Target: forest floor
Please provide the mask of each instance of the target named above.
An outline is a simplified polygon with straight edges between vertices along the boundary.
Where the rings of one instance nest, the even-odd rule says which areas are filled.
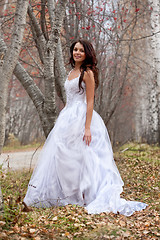
[[[131,217],[126,217],[122,215],[118,215],[111,213],[105,213],[93,215],[88,215],[86,211],[83,207],[69,205],[64,207],[56,207],[45,209],[38,209],[34,208],[32,212],[23,212],[22,202],[27,189],[27,185],[31,175],[29,170],[17,171],[0,169],[1,185],[4,201],[4,211],[2,215],[0,215],[0,239],[19,239],[23,240],[28,239],[38,240],[43,239],[84,239],[89,240],[98,239],[114,239],[118,240],[123,239],[159,239],[160,237],[159,221],[160,205],[159,201],[160,197],[159,185],[160,173],[159,164],[160,166],[160,147],[156,146],[149,146],[146,144],[139,144],[131,143],[123,146],[119,151],[115,153],[115,161],[125,184],[124,186],[124,190],[121,196],[128,200],[132,200],[141,201],[147,203],[148,207],[144,210],[134,213]]]

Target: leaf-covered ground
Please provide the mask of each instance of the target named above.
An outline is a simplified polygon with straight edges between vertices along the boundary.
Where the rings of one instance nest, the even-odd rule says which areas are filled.
[[[160,197],[159,187],[160,171],[159,167],[160,159],[160,147],[154,146],[149,146],[145,144],[136,144],[132,143],[122,147],[115,155],[115,160],[125,184],[122,195],[125,199],[132,200],[143,201],[149,205],[146,209],[135,213],[132,216],[128,217],[111,213],[104,213],[97,215],[88,215],[84,208],[77,206],[56,207],[43,210],[44,209],[34,209],[30,212],[23,212],[22,201],[26,191],[28,182],[31,174],[28,171],[18,172],[9,171],[5,172],[1,170],[1,184],[4,200],[4,213],[0,217],[0,239],[35,239],[33,240],[45,239],[98,239],[160,239],[159,219],[160,205],[159,201]]]

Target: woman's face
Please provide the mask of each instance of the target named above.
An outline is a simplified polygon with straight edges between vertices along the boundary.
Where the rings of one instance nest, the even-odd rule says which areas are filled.
[[[84,61],[86,57],[83,45],[81,43],[77,42],[74,47],[73,52],[73,57],[74,61],[78,63],[79,62],[83,62]]]

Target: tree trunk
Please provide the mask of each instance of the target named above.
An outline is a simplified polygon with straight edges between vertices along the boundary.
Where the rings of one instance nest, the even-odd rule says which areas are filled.
[[[3,146],[5,134],[5,109],[7,101],[8,84],[11,77],[14,69],[18,60],[19,55],[23,38],[23,34],[25,26],[26,20],[26,16],[28,5],[28,0],[17,0],[16,10],[15,17],[15,22],[13,28],[12,36],[11,39],[11,43],[6,53],[2,52],[0,58],[1,58],[0,73],[1,78],[0,79],[0,110],[1,114],[0,129],[0,153]]]
[[[58,1],[55,12],[51,9],[50,11],[49,9],[50,20],[52,28],[51,32],[51,36],[47,44],[44,55],[44,70],[45,88],[45,92],[44,111],[47,116],[48,116],[48,121],[47,125],[48,127],[48,131],[47,136],[53,127],[57,116],[56,107],[56,93],[55,82],[54,63],[55,59],[56,49],[58,46],[59,39],[60,37],[60,33],[65,13],[65,8],[67,1],[61,0],[62,1]],[[48,0],[48,8],[50,8],[52,4],[50,3],[52,2],[54,7],[54,1],[52,0]],[[63,65],[63,62],[60,63]]]
[[[66,77],[66,71],[64,65],[64,61],[62,52],[62,48],[60,39],[59,38],[57,49],[56,47],[55,64],[55,82],[58,95],[62,101],[64,105],[66,101],[65,95],[65,92],[64,85]]]
[[[48,5],[50,17],[50,20],[52,28],[52,33],[49,40],[47,42],[44,36],[40,26],[32,10],[31,4],[28,7],[28,14],[30,18],[31,27],[38,52],[44,69],[45,91],[44,95],[27,72],[19,62],[14,69],[14,73],[23,86],[33,102],[36,108],[40,118],[45,135],[47,137],[54,124],[56,117],[55,99],[56,95],[55,90],[55,83],[54,64],[56,55],[58,55],[58,50],[60,53],[57,59],[57,66],[60,66],[60,62],[61,60],[60,76],[55,80],[57,80],[61,89],[62,101],[65,102],[65,97],[64,92],[61,81],[64,82],[65,73],[64,62],[62,61],[62,57],[60,39],[60,33],[64,15],[65,13],[65,6],[68,0],[60,0],[56,5],[56,11],[53,4],[55,2],[52,0],[48,0]],[[3,56],[5,55],[6,47],[1,37],[0,42],[0,52],[3,52]]]
[[[53,127],[57,116],[56,109],[56,96],[54,64],[55,59],[56,51],[61,51],[60,44],[60,33],[65,12],[65,8],[67,1],[65,0],[61,0],[55,5],[55,0],[47,0],[50,20],[51,29],[51,33],[46,42],[45,36],[39,25],[39,24],[32,10],[31,4],[30,6],[29,4],[28,13],[31,21],[32,31],[37,48],[41,61],[43,65],[44,73],[43,72],[45,90],[44,95],[41,93],[41,100],[36,94],[36,93],[31,90],[31,86],[35,85],[34,86],[35,92],[40,92],[40,91],[34,83],[33,79],[25,73],[26,78],[24,79],[21,74],[17,74],[16,75],[25,88],[25,89],[31,98],[35,105],[35,98],[37,98],[36,102],[37,102],[36,106],[42,125],[46,138]],[[63,100],[65,99],[62,84],[60,84],[60,79],[63,81],[65,73],[64,72],[64,64],[61,60],[61,64],[60,73],[61,73],[60,77],[56,79],[59,83],[61,90]],[[58,60],[61,58],[61,52],[60,52]],[[25,71],[23,70],[21,65],[21,73]]]
[[[2,212],[3,208],[3,198],[1,189],[1,185],[0,188],[0,214]]]
[[[152,88],[150,94],[150,99],[149,110],[150,116],[149,121],[148,142],[151,143],[160,143],[160,35],[159,31],[160,27],[160,19],[159,15],[160,7],[160,0],[155,0],[153,1],[149,0],[150,4],[152,8],[151,17],[151,28],[153,36],[152,35],[151,42],[151,47],[153,56],[152,69],[152,80],[151,85],[152,83]]]

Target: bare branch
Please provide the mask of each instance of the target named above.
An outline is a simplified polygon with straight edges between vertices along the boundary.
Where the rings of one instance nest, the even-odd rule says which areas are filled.
[[[55,24],[55,0],[47,0],[48,4],[48,8],[50,19],[51,28],[53,28]]]
[[[46,46],[46,41],[42,32],[40,28],[36,18],[33,12],[32,7],[29,3],[28,10],[28,14],[32,23],[36,34],[37,40],[39,42],[39,46],[40,46],[42,52],[45,50]]]

